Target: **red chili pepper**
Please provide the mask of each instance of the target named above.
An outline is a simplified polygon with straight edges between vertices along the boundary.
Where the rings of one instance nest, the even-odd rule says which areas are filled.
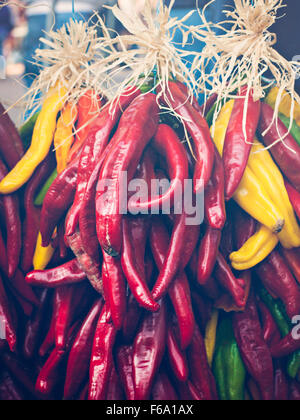
[[[208,323],[211,318],[212,310],[212,303],[202,295],[201,294],[196,292],[197,291],[193,291],[192,294],[192,301],[195,317],[199,327],[202,333],[204,334]]]
[[[298,249],[286,249],[282,247],[281,252],[289,268],[300,285],[300,250]]]
[[[95,92],[91,91],[87,91],[84,95],[79,98],[77,106],[78,110],[78,118],[77,122],[76,127],[77,132],[76,137],[68,156],[68,164],[74,159],[85,142],[94,124],[94,122],[97,117],[104,102],[101,101],[99,97],[95,95]]]
[[[35,248],[39,231],[40,217],[40,209],[35,206],[34,203],[35,196],[41,185],[43,185],[53,171],[55,164],[55,158],[52,152],[37,169],[28,184],[25,191],[24,198],[24,204],[26,215],[24,224],[23,245],[22,259],[21,266],[24,273],[28,273],[32,267]]]
[[[89,283],[82,283],[77,285],[63,286],[57,288],[55,292],[56,306],[55,344],[57,349],[64,350],[66,347],[68,334],[70,330],[70,326],[74,324],[86,311],[90,304],[93,297],[92,290],[88,284]]]
[[[289,384],[284,369],[282,365],[279,361],[275,361],[275,385],[274,384],[275,391],[275,401],[288,401],[289,395]]]
[[[159,309],[158,303],[153,299],[146,282],[146,275],[144,265],[146,245],[149,228],[148,230],[149,225],[147,219],[143,217],[125,217],[123,220],[123,249],[121,263],[122,261],[122,267],[130,289],[132,293],[140,305],[146,309],[154,312]]]
[[[149,399],[154,381],[162,361],[165,350],[166,340],[166,307],[163,301],[159,301],[161,306],[159,311],[155,313],[147,313],[144,318],[143,322],[135,339],[133,349],[133,374],[135,394],[135,400],[145,400]]]
[[[22,232],[21,223],[19,212],[19,200],[17,194],[12,194],[10,195],[6,195],[2,197],[2,200],[4,208],[4,214],[6,229],[6,245],[8,264],[8,277],[11,278],[13,277],[18,267],[21,253],[22,242],[21,237],[22,237],[21,230]],[[8,172],[6,167],[4,163],[0,160],[0,181],[4,178]]]
[[[54,288],[61,286],[65,286],[81,282],[86,280],[86,274],[82,271],[76,258],[66,263],[61,266],[51,269],[43,271],[34,271],[26,275],[26,281],[33,286],[41,287]]]
[[[177,81],[175,83],[186,96],[186,99],[190,99],[190,101],[197,112],[200,112],[202,116],[203,115],[203,111],[202,113],[203,108],[199,105],[197,98],[194,96],[191,98],[188,97],[190,97],[190,93],[188,88],[184,83]],[[192,102],[191,100],[192,99]]]
[[[225,181],[224,168],[222,160],[217,149],[215,147],[215,157],[214,166],[211,178],[209,181],[205,190],[205,214],[206,220],[210,227],[214,229],[223,229],[226,221],[226,213],[224,191],[225,185]]]
[[[117,350],[116,355],[118,373],[126,395],[127,400],[131,401],[135,400],[134,386],[133,377],[133,350],[132,346],[122,346]]]
[[[298,285],[287,265],[285,261],[281,256],[278,251],[273,251],[270,255],[264,262],[257,266],[256,270],[259,277],[266,288],[272,292],[271,294],[276,296],[282,300],[285,306],[287,314],[291,319],[300,313],[300,290]]]
[[[204,340],[197,325],[194,331],[194,335],[190,346],[187,352],[190,371],[190,375],[192,383],[193,383],[203,400],[218,400],[216,386],[214,378],[208,363],[206,350]]]
[[[262,112],[259,129],[262,136],[263,141],[266,146],[271,146],[275,141],[276,143],[270,149],[271,154],[283,173],[292,185],[300,192],[300,148],[296,141],[290,133],[287,136],[288,130],[279,118],[274,120],[274,111],[268,104],[264,103],[262,105]],[[277,142],[281,138],[285,140]]]
[[[182,382],[186,382],[188,378],[189,374],[189,370],[186,355],[181,349],[178,342],[176,337],[174,331],[175,326],[172,325],[170,320],[167,331],[167,337],[168,359],[171,367],[174,374],[178,380]]]
[[[103,293],[102,274],[99,259],[95,260],[88,255],[85,251],[81,239],[80,232],[77,230],[73,235],[68,237],[68,242],[70,247],[77,258],[80,266],[85,273],[90,283],[97,292],[101,294]]]
[[[209,281],[213,272],[217,259],[222,233],[220,230],[211,228],[212,227],[208,226],[206,232],[200,244],[198,258],[198,262],[197,279],[199,284],[203,286]]]
[[[284,357],[289,355],[299,350],[300,348],[300,338],[295,337],[292,330],[286,337],[285,337],[280,341],[277,343],[272,345],[270,349],[273,358],[277,358],[276,359]]]
[[[154,384],[152,392],[152,399],[155,401],[177,401],[178,399],[176,392],[167,375],[164,371],[160,371],[157,376],[155,381]]]
[[[292,401],[300,401],[300,387],[299,383],[295,380],[294,380],[290,382],[289,391],[289,400]]]
[[[279,330],[277,325],[271,313],[265,304],[261,301],[258,304],[259,310],[261,315],[262,323],[262,328],[265,342],[270,346],[274,341],[275,339],[279,338],[279,342],[281,338]]]
[[[257,226],[257,222],[250,216],[239,207],[235,205],[231,207],[231,211],[232,217],[235,222],[233,228],[233,233],[236,249],[240,249],[247,241],[251,237],[255,234]]]
[[[58,241],[59,255],[62,260],[66,260],[68,255],[68,248],[65,242],[65,224],[63,220],[59,225],[58,227],[57,236]]]
[[[7,371],[3,371],[1,375],[0,380],[0,401],[24,401],[25,397],[22,391]]]
[[[128,344],[131,343],[134,338],[138,328],[142,313],[142,309],[135,298],[132,294],[130,294],[127,301],[127,309],[126,316],[123,323],[122,332],[123,339],[124,343]]]
[[[261,101],[254,101],[252,91],[248,92],[248,87],[244,86],[240,92],[241,98],[235,100],[233,109],[227,130],[225,139],[223,157],[225,176],[225,195],[227,200],[231,199],[240,184],[246,168],[252,146],[254,142],[256,132],[259,121],[261,109]],[[244,118],[246,118],[246,122],[244,124]]]
[[[214,161],[214,146],[211,137],[208,125],[204,117],[198,112],[195,109],[191,103],[187,101],[186,96],[174,82],[169,82],[168,89],[167,100],[174,108],[183,121],[182,121],[193,140],[196,160],[194,176],[194,192],[198,193],[202,191],[203,187],[206,187],[212,173]],[[164,105],[168,105],[162,95],[159,100],[163,101]]]
[[[216,94],[212,94],[200,108],[201,109],[200,111],[202,115],[207,116],[208,113],[212,108],[216,102],[218,97],[218,95]]]
[[[299,219],[300,219],[300,194],[286,179],[285,182],[285,186],[289,196],[289,198],[294,209]]]
[[[54,231],[70,206],[73,202],[76,190],[78,169],[79,163],[79,158],[77,158],[61,173],[57,177],[52,184],[47,193],[44,200],[42,209],[40,225],[40,230],[42,237],[42,244],[45,248],[49,245]]]
[[[126,312],[126,282],[122,267],[120,260],[112,257],[104,253],[103,258],[103,267],[102,271],[104,295],[109,307],[111,311],[111,316],[116,329],[118,330],[122,328],[123,323]]]
[[[112,353],[115,342],[117,331],[111,320],[111,314],[105,303],[101,315],[100,314],[94,338],[90,367],[89,384],[89,400],[105,400],[108,388],[108,384],[113,366],[113,355]]]
[[[263,400],[273,400],[274,396],[274,374],[273,363],[271,354],[263,337],[263,333],[261,327],[254,294],[252,293],[249,297],[245,312],[233,313],[233,324],[235,336],[237,341],[242,358],[248,371],[258,385],[262,396]]]
[[[96,212],[97,232],[99,241],[104,251],[110,255],[115,256],[120,255],[122,244],[122,215],[120,209],[124,187],[122,189],[122,173],[127,172],[127,178],[129,182],[134,175],[143,152],[148,143],[155,134],[158,126],[158,115],[159,111],[155,95],[149,93],[139,97],[134,100],[123,114],[120,121],[117,131],[112,141],[114,146],[111,150],[105,161],[101,170],[96,197]]]
[[[173,282],[170,286],[168,292],[178,319],[182,349],[185,349],[189,344],[192,338],[194,327],[194,317],[191,300],[189,284],[186,276],[184,272],[180,272],[175,278]],[[150,236],[150,242],[153,256],[159,270],[162,269],[164,262],[167,257],[169,238],[169,236],[165,226],[160,219],[152,219],[152,226]]]
[[[231,217],[228,217],[226,221],[225,225],[222,231],[222,236],[220,246],[220,251],[226,260],[229,261],[229,258],[232,252],[235,250],[234,237],[233,233],[234,229],[233,221]],[[227,210],[229,215],[231,211],[231,206],[229,205]]]
[[[154,208],[161,208],[165,203],[170,206],[177,205],[178,199],[178,193],[181,200],[184,182],[188,177],[188,162],[186,150],[173,129],[167,125],[161,123],[151,144],[155,150],[161,154],[165,158],[167,163],[169,176],[171,180],[171,185],[167,192],[160,196],[154,198],[149,201],[148,200],[140,202],[130,206],[129,210],[132,211],[150,210]]]
[[[56,321],[57,313],[58,309],[56,304],[56,300],[54,297],[53,301],[53,305],[52,316],[48,331],[39,349],[39,356],[43,358],[44,357],[49,354],[50,350],[52,350],[55,346],[55,339]]]
[[[232,272],[231,268],[230,268],[222,254],[219,252],[217,257],[215,270],[214,271],[215,276],[218,281],[228,292],[232,297],[235,303],[239,308],[243,308],[245,305],[247,300],[246,287],[246,281],[242,278],[237,279]]]
[[[35,311],[33,317],[27,321],[25,328],[24,340],[23,347],[23,354],[26,359],[32,359],[35,355],[37,351],[39,344],[41,334],[45,325],[49,309],[50,293],[46,288],[41,292],[39,306]]]
[[[2,157],[7,165],[11,170],[19,161],[24,153],[23,145],[19,134],[15,126],[11,120],[8,114],[5,110],[1,103],[0,105],[0,152]]]
[[[123,401],[124,399],[124,394],[122,386],[121,386],[119,378],[115,368],[115,366],[113,366],[110,377],[109,382],[106,398],[106,401]]]
[[[4,271],[2,272],[7,273],[8,268],[7,255],[5,243],[3,237],[1,230],[0,231],[0,268]]]
[[[12,311],[12,306],[8,299],[3,283],[2,279],[0,274],[0,315],[5,323],[6,340],[12,352],[16,351],[17,339],[17,319]]]
[[[102,109],[86,130],[88,132],[82,149],[78,171],[78,178],[75,198],[66,222],[66,237],[70,236],[75,233],[76,228],[79,222],[79,217],[83,200],[88,182],[99,159],[103,160],[102,156],[108,143],[112,131],[118,122],[122,113],[139,94],[140,90],[132,89],[120,97],[118,105],[108,105]],[[84,137],[84,133],[78,133],[79,137]],[[88,115],[84,117],[86,123],[87,118],[92,118]],[[82,112],[86,108],[83,103],[83,107]],[[80,120],[78,125],[82,125]]]
[[[78,393],[81,386],[88,374],[89,368],[89,364],[92,351],[94,335],[97,324],[103,305],[103,301],[99,298],[94,304],[82,325],[75,339],[68,358],[67,370],[64,388],[64,399],[66,400],[74,398]]]
[[[25,280],[23,273],[18,269],[16,273],[11,282],[11,284],[13,288],[16,292],[18,294],[24,299],[30,303],[35,306],[39,306],[39,301],[36,295],[30,286]]]

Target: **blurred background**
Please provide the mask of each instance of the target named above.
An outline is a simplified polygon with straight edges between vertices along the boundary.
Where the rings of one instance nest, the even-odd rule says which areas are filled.
[[[32,61],[32,57],[36,48],[41,46],[39,40],[45,30],[49,30],[55,22],[55,28],[60,27],[73,16],[77,19],[89,20],[95,9],[102,15],[108,26],[120,33],[125,31],[115,19],[111,12],[102,6],[107,5],[113,5],[118,3],[121,8],[129,12],[133,10],[140,12],[144,9],[145,0],[75,0],[73,5],[72,0],[7,0],[8,5],[0,9],[0,100],[5,106],[9,106],[22,96],[38,72],[37,68]],[[283,17],[277,21],[274,30],[278,35],[278,43],[277,47],[280,53],[288,59],[300,54],[298,24],[300,16],[300,0],[285,0],[288,8],[282,11]],[[184,15],[198,4],[200,8],[210,2],[207,0],[176,0],[172,15],[180,17]],[[208,8],[207,15],[208,19],[215,22],[223,20],[222,11],[225,6],[229,7],[233,5],[233,0],[217,0]],[[11,115],[18,125],[22,123],[22,110],[17,108],[12,111]],[[199,24],[199,16],[196,12],[189,22],[191,24]],[[201,51],[201,42],[186,48],[195,48]],[[155,13],[157,0],[151,0]],[[164,0],[167,5],[170,0]],[[180,38],[175,41],[180,43]],[[0,4],[4,2],[0,0]]]

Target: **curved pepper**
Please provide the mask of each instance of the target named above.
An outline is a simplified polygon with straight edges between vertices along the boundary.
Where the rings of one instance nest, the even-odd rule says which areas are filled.
[[[298,217],[299,220],[300,218],[300,194],[286,179],[285,181],[285,186],[289,196],[289,198],[293,207],[293,208],[296,213]]]
[[[243,177],[238,188],[233,197],[236,202],[248,213],[255,219],[269,228],[272,232],[278,233],[284,228],[284,218],[283,216],[277,207],[271,200],[261,181],[257,178],[254,172],[249,168],[247,166]],[[223,156],[223,150],[226,132],[234,104],[234,101],[230,101],[225,104],[220,113],[215,125],[213,139],[218,149],[219,153]]]
[[[268,104],[262,104],[262,113],[260,123],[260,131],[262,134],[262,138],[265,146],[269,146],[273,145],[270,150],[271,153],[278,165],[286,177],[300,193],[300,147],[288,131],[283,123],[278,119],[274,121],[274,111]],[[280,138],[284,138],[284,142],[278,141]],[[274,142],[278,142],[275,145]]]
[[[203,286],[208,282],[213,272],[216,262],[220,244],[222,233],[220,230],[211,228],[212,227],[208,226],[206,232],[200,244],[198,258],[198,262],[197,279],[199,284]]]
[[[209,365],[212,366],[214,355],[216,343],[216,336],[218,324],[219,316],[219,312],[218,310],[214,310],[212,314],[211,318],[207,325],[206,329],[205,338],[205,343]]]
[[[270,349],[273,358],[282,358],[287,356],[299,350],[300,350],[300,338],[296,339],[292,331],[280,341],[279,342],[272,345]]]
[[[44,102],[42,110],[38,117],[34,130],[31,145],[27,152],[8,175],[0,182],[0,194],[8,194],[18,190],[29,180],[38,165],[45,159],[49,152],[52,143],[56,125],[56,120],[58,112],[63,108],[66,93],[66,89],[62,87],[57,87],[50,90]]]
[[[129,401],[133,401],[135,398],[134,388],[133,375],[133,350],[132,346],[122,346],[116,351],[116,356],[118,371],[120,378],[122,384],[127,398]]]
[[[287,117],[290,118],[291,113],[292,99],[290,95],[286,92],[283,92],[283,97],[282,95],[281,101],[279,105],[279,111]],[[270,91],[268,95],[264,101],[274,109],[276,104],[277,99],[279,92],[279,88],[275,85]],[[294,113],[293,117],[296,121],[299,126],[300,124],[300,106],[295,100],[294,102]]]
[[[186,355],[181,349],[175,334],[175,325],[172,325],[172,323],[170,320],[169,323],[167,333],[167,345],[169,362],[173,372],[177,379],[182,382],[186,382],[188,378],[189,374],[189,370]],[[174,319],[176,322],[176,317]]]
[[[289,250],[282,248],[281,252],[294,276],[300,285],[300,249],[295,249]]]
[[[69,103],[68,102],[62,111],[61,115],[58,120],[54,137],[54,144],[56,156],[57,164],[57,169],[58,173],[62,172],[66,169],[67,165],[67,160],[70,148],[74,140],[73,133],[73,128],[77,119],[78,113],[76,105]]]
[[[282,114],[279,114],[279,117],[282,122],[283,122],[287,129],[289,129],[291,134],[293,137],[297,142],[300,146],[300,126],[296,123],[295,119],[292,124],[291,129],[290,128],[290,118]]]
[[[55,249],[51,244],[46,247],[43,247],[41,234],[39,232],[38,236],[35,250],[33,258],[33,266],[34,270],[43,270],[47,267],[51,260],[55,252]]]
[[[56,167],[55,169],[49,177],[45,183],[42,188],[39,192],[34,202],[35,206],[42,206],[43,204],[43,202],[48,191],[54,181],[57,177],[58,173]]]
[[[6,164],[10,169],[14,167],[22,157],[24,153],[22,143],[19,135],[15,127],[8,114],[0,102],[0,149],[1,155],[4,160]]]
[[[104,163],[100,174],[96,197],[96,219],[98,239],[104,251],[110,255],[115,256],[120,255],[122,244],[122,215],[120,211],[120,194],[122,195],[121,183],[122,173],[127,170],[128,182],[132,179],[145,148],[155,134],[158,126],[158,117],[159,111],[155,95],[149,93],[135,99],[123,114],[120,121],[117,131],[113,139],[111,140],[114,146],[111,150]]]
[[[232,322],[230,318],[225,318],[220,323],[217,330],[217,337],[216,350],[213,365],[213,370],[216,381],[219,397],[223,401],[241,401],[245,399],[245,391],[246,371],[234,334],[232,326]]]
[[[223,157],[225,176],[225,195],[227,200],[231,199],[237,190],[243,177],[248,161],[251,149],[254,139],[259,120],[261,107],[260,101],[254,101],[252,91],[248,92],[248,86],[243,86],[240,91],[241,98],[235,100],[225,137],[223,153]]]

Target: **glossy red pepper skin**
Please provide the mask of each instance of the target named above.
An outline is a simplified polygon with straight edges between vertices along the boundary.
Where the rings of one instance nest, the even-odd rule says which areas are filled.
[[[50,243],[54,230],[57,226],[73,202],[76,190],[79,161],[77,157],[62,173],[60,173],[52,184],[47,193],[44,200],[42,209],[40,225],[40,230],[42,237],[42,246],[47,247]]]
[[[103,299],[97,299],[84,321],[75,339],[69,354],[64,389],[64,399],[69,400],[76,397],[84,380],[88,375],[90,358],[91,356],[94,336],[97,324],[103,305]]]
[[[56,309],[55,317],[56,321],[55,326],[55,345],[57,350],[65,350],[67,345],[68,337],[71,327],[78,318],[84,314],[90,303],[91,299],[91,291],[87,282],[82,284],[65,286],[58,287],[55,291]]]
[[[168,358],[172,371],[178,380],[182,382],[186,382],[188,378],[189,374],[189,370],[186,355],[182,350],[178,342],[175,334],[174,327],[169,320],[167,332],[167,340]]]
[[[25,191],[24,198],[24,204],[26,215],[24,225],[23,242],[21,266],[24,273],[28,273],[32,267],[35,248],[39,231],[40,217],[40,209],[35,206],[34,203],[35,196],[40,186],[44,184],[55,167],[55,158],[52,152],[37,169],[28,184]]]
[[[0,267],[4,273],[7,273],[8,268],[7,255],[6,247],[3,236],[1,230],[0,231]]]
[[[257,226],[257,222],[250,216],[239,207],[234,205],[231,209],[232,213],[233,220],[235,221],[233,228],[233,234],[235,246],[238,251],[247,241],[251,237],[255,234]]]
[[[86,279],[86,274],[80,267],[77,259],[74,259],[61,266],[52,269],[41,271],[34,271],[26,275],[26,280],[30,285],[38,287],[57,288],[55,287],[65,286],[82,282]]]
[[[274,384],[275,392],[275,401],[288,401],[289,395],[289,384],[283,367],[281,363],[277,361],[275,363],[275,370],[274,374],[275,378],[275,386]]]
[[[164,371],[161,371],[157,376],[153,387],[152,394],[152,399],[155,401],[177,401],[178,397],[175,390],[170,381],[167,375]]]
[[[300,285],[300,250],[298,249],[287,249],[281,248],[281,253],[285,260],[289,268]]]
[[[300,313],[300,289],[295,279],[289,269],[285,261],[279,253],[278,251],[273,251],[267,259],[257,267],[256,271],[260,279],[267,289],[271,291],[271,294],[276,296],[282,300],[285,306],[287,314],[291,319]]]
[[[203,115],[202,110],[203,112],[203,108],[200,106],[198,101],[196,97],[194,95],[191,99],[190,97],[190,101],[197,112],[201,113],[201,115]],[[177,81],[176,80],[176,84],[180,89],[186,96],[186,99],[188,99],[190,95],[189,91],[187,87],[184,83]]]
[[[174,279],[168,290],[169,296],[171,300],[178,320],[180,333],[181,343],[182,348],[185,349],[189,344],[192,338],[195,321],[192,307],[190,290],[188,281],[185,272],[179,272]],[[150,236],[150,244],[155,262],[159,270],[162,269],[164,262],[167,257],[169,238],[168,232],[165,226],[161,220],[157,218],[152,220],[152,224]]]
[[[244,86],[240,92],[241,98],[235,100],[233,109],[227,130],[224,145],[223,157],[225,176],[225,196],[227,200],[231,199],[240,184],[246,168],[250,154],[251,149],[254,142],[255,136],[259,121],[261,109],[261,101],[254,101],[252,92],[250,90],[248,99],[245,98],[248,92],[248,87]],[[244,115],[246,116],[246,123],[244,127]],[[246,108],[246,115],[245,113],[245,106]]]
[[[80,233],[78,229],[73,235],[68,237],[68,242],[70,247],[77,258],[79,265],[85,273],[90,283],[97,292],[101,294],[103,293],[103,287],[101,267],[99,259],[95,260],[86,253],[83,246]]]
[[[223,229],[226,221],[225,194],[224,196],[225,186],[225,178],[223,162],[221,158],[217,149],[215,147],[215,154],[214,167],[212,173],[211,179],[209,181],[205,190],[205,202],[204,206],[205,210],[205,217],[208,224],[211,228],[216,229]]]
[[[218,399],[217,394],[216,386],[214,378],[208,363],[206,350],[204,340],[198,326],[196,326],[191,344],[187,352],[190,372],[191,380],[193,384],[199,393],[199,397],[203,400],[209,401]]]
[[[105,400],[107,394],[108,384],[113,366],[113,347],[115,342],[117,331],[112,322],[110,311],[105,304],[98,321],[94,338],[92,353],[90,364],[89,389],[89,400]]]
[[[18,269],[16,273],[11,282],[12,286],[16,292],[18,294],[24,299],[30,303],[35,306],[39,306],[39,300],[31,287],[25,280],[25,278],[22,272]]]
[[[132,343],[133,340],[137,331],[138,327],[143,311],[134,296],[130,294],[127,300],[127,307],[126,316],[123,323],[122,330],[122,334],[124,343],[128,344]]]
[[[134,385],[133,378],[133,350],[132,346],[122,346],[118,349],[116,353],[117,367],[118,373],[126,395],[127,400],[131,401],[135,401]]]
[[[279,118],[273,121],[274,111],[268,104],[264,103],[262,105],[262,111],[259,130],[263,133],[268,130],[262,137],[265,146],[270,146],[275,142],[278,144],[273,145],[270,149],[271,154],[285,176],[298,192],[300,192],[300,148],[298,144],[291,134],[286,135],[289,131]],[[284,142],[277,142],[280,137],[284,138]]]
[[[250,295],[244,312],[234,313],[233,316],[233,324],[235,336],[237,341],[242,358],[248,371],[258,385],[262,396],[263,400],[274,400],[274,371],[272,357],[269,349],[264,339],[261,327],[255,299],[254,295],[252,292]]]
[[[159,311],[155,313],[147,313],[144,318],[143,322],[135,339],[133,349],[133,372],[135,400],[145,400],[149,399],[154,381],[162,361],[165,350],[167,326],[166,313],[166,307],[163,301],[159,301],[161,306]]]
[[[273,344],[270,349],[273,358],[282,358],[291,354],[299,350],[300,348],[300,338],[296,339],[292,331],[287,336],[277,343]]]
[[[202,191],[203,187],[206,187],[212,173],[214,161],[214,146],[211,137],[208,125],[204,117],[198,112],[195,109],[191,103],[187,101],[186,94],[183,93],[175,82],[169,82],[168,87],[168,92],[167,96],[168,102],[172,105],[176,112],[182,119],[185,126],[193,141],[194,151],[196,159],[194,178],[194,192],[198,193]],[[166,105],[167,105],[162,97],[159,99]]]
[[[156,101],[156,96],[148,93],[135,99],[123,114],[120,120],[118,128],[115,135],[111,141],[113,146],[105,160],[100,173],[96,196],[96,219],[98,239],[103,251],[112,256],[119,256],[122,248],[122,217],[121,206],[125,191],[124,181],[123,176],[126,171],[128,183],[131,180],[135,173],[143,152],[145,148],[155,134],[158,126],[158,116],[159,110]]]
[[[3,283],[2,279],[0,274],[0,315],[5,322],[6,340],[8,344],[11,351],[13,352],[16,350],[17,342],[17,320],[13,313],[11,309],[11,305],[7,296]]]
[[[22,229],[19,211],[19,200],[17,194],[12,194],[10,195],[4,195],[2,199],[4,210],[4,216],[6,228],[6,248],[8,264],[8,269],[7,273],[9,278],[13,277],[18,267],[21,253],[22,243]],[[6,176],[8,172],[6,167],[4,163],[0,159],[0,181]]]
[[[159,305],[153,298],[146,282],[146,275],[144,266],[146,246],[148,236],[149,228],[148,222],[146,218],[137,216],[139,217],[124,217],[123,222],[123,248],[121,261],[123,270],[127,280],[130,289],[141,307],[154,312],[159,309]]]
[[[0,152],[5,162],[11,170],[19,161],[24,153],[23,145],[19,134],[15,126],[9,116],[6,112],[1,103],[0,106]]]
[[[160,208],[165,204],[172,206],[177,206],[178,192],[180,199],[182,195],[181,193],[184,187],[184,182],[188,177],[189,173],[188,168],[188,160],[186,151],[184,146],[180,141],[175,131],[169,126],[164,124],[160,124],[154,138],[151,143],[152,147],[162,156],[166,159],[166,164],[168,168],[169,177],[171,180],[171,185],[167,192],[160,196],[148,201],[136,203],[136,206],[131,206],[129,210],[140,211],[145,209],[150,210],[153,208]]]
[[[220,230],[211,228],[210,226],[207,226],[205,234],[203,238],[200,243],[199,251],[198,256],[198,261],[197,280],[200,285],[205,285],[210,279],[214,269],[217,259],[222,233]]]
[[[215,271],[214,269],[214,274],[219,283],[225,288],[232,297],[236,305],[241,308],[245,306],[247,298],[246,293],[246,284],[244,278],[237,279],[232,272],[231,268],[230,268],[222,254],[219,252],[217,257]]]
[[[295,189],[286,179],[285,181],[285,186],[289,196],[289,198],[296,214],[297,214],[299,220],[300,218],[300,192]]]
[[[39,307],[35,311],[32,318],[27,321],[25,328],[25,333],[23,347],[23,354],[25,358],[29,360],[33,358],[37,353],[40,342],[42,332],[45,325],[47,321],[47,315],[49,311],[51,293],[47,289],[43,289],[40,296]]]

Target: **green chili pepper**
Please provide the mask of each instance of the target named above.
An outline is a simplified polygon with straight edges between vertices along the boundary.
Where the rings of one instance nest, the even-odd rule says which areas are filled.
[[[238,345],[235,338],[232,324],[231,317],[226,317],[220,322],[217,332],[216,350],[213,365],[213,370],[216,381],[220,399],[226,401],[226,400],[237,401],[245,399],[245,390],[246,370],[239,351]]]
[[[294,119],[292,126],[290,133],[292,133],[291,134],[300,146],[300,128]],[[290,126],[290,119],[284,115],[283,114],[279,114],[279,117],[280,119],[287,128],[291,127]]]
[[[289,376],[294,379],[297,377],[298,373],[300,370],[300,351],[298,351],[289,357],[287,367],[287,371]]]
[[[35,124],[40,113],[40,111],[39,111],[33,115],[19,130],[19,133],[23,143],[25,149],[26,151],[29,147],[31,143],[32,136]]]
[[[267,290],[261,287],[258,289],[258,293],[261,299],[266,305],[271,313],[277,325],[282,336],[283,337],[284,337],[289,334],[290,330],[291,330],[291,326],[287,320],[286,318],[287,316],[284,312],[280,301],[276,301],[267,291]]]
[[[42,188],[36,198],[34,203],[36,207],[37,206],[42,206],[43,204],[44,199],[50,187],[56,178],[57,176],[57,169],[55,169]]]

